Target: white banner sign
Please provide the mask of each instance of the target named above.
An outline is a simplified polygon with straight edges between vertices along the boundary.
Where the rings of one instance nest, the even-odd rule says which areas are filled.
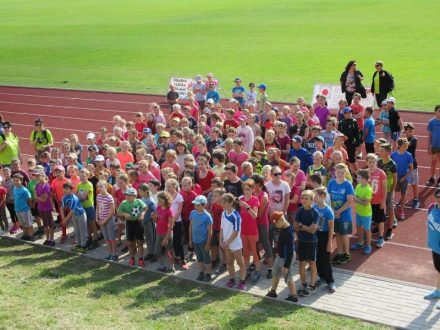
[[[340,99],[345,99],[345,95],[341,91],[341,85],[315,83],[312,98],[312,104],[316,102],[316,96],[318,93],[322,94],[327,97],[328,108],[332,110],[336,110],[339,108],[338,105]],[[365,107],[370,106],[374,106],[375,98],[371,93],[370,88],[366,88],[367,94],[367,98],[361,100],[361,104]]]
[[[186,99],[187,97],[187,92],[192,90],[192,86],[195,81],[191,78],[181,78],[174,77],[170,78],[170,84],[174,85],[176,89],[176,91],[179,95],[179,99]]]

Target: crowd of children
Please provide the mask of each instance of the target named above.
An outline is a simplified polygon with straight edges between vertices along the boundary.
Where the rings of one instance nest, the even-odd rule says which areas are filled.
[[[384,101],[375,121],[372,108],[360,105],[361,96],[354,93],[352,105],[341,99],[339,110],[333,114],[327,107],[325,95],[318,95],[315,104],[307,105],[302,97],[293,105],[278,109],[269,102],[266,85],[249,84],[250,90],[246,91],[239,78],[235,79],[231,99],[226,106],[219,103],[218,81],[210,74],[205,82],[200,75],[187,98],[180,100],[172,85],[166,98],[170,108],[163,109],[156,103],[149,105],[146,113],[137,113],[131,122],[115,115],[113,128],[102,127],[98,135],[89,133],[83,148],[75,135],[62,140],[63,151],[52,147],[36,154],[37,159],[28,159],[27,172],[22,170],[18,159],[3,168],[0,192],[0,230],[13,234],[22,229],[24,241],[45,235],[45,245],[73,243],[73,251],[84,253],[105,243],[107,248],[105,259],[115,262],[122,253],[129,253],[129,264],[144,267],[146,263],[158,263],[158,270],[171,273],[178,267],[184,271],[195,255],[199,272],[196,280],[209,282],[215,274],[229,271],[227,286],[244,290],[247,284],[256,284],[264,275],[273,281],[268,296],[274,297],[281,276],[290,288],[287,300],[297,302],[299,296],[308,296],[321,284],[326,283],[330,293],[336,290],[331,265],[350,262],[353,253],[371,254],[374,246],[381,249],[387,240],[391,240],[399,220],[404,220],[408,184],[412,187],[412,207],[419,207],[416,153],[417,141],[412,123],[402,123],[393,98]],[[440,154],[439,129],[440,107],[435,107],[437,121],[430,124],[433,154]],[[293,278],[293,264],[297,258],[299,262],[301,285],[297,291]],[[73,226],[73,236],[66,235],[68,226]],[[350,245],[350,238],[357,233],[357,242]],[[54,234],[60,229],[60,239],[55,243]],[[394,199],[395,191],[400,193],[397,207]],[[378,125],[383,133],[379,137],[375,132]],[[336,236],[336,253],[331,257]],[[308,280],[306,267],[311,270]]]

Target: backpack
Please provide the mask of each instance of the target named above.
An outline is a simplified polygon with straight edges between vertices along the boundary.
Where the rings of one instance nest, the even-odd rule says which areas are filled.
[[[5,135],[3,134],[5,133],[1,133],[0,136],[4,142],[5,141],[7,140]],[[18,136],[14,133],[12,133],[14,137],[16,137]]]
[[[46,129],[43,129],[42,132],[43,136],[46,141],[50,141],[48,139],[48,134]],[[32,139],[32,141],[35,141],[37,132],[35,129],[33,132]]]

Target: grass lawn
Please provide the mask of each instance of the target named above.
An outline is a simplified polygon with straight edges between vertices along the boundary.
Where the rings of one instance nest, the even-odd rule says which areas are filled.
[[[108,0],[39,0],[2,0],[0,7],[0,84],[75,88],[158,93],[165,93],[169,76],[191,77],[198,73],[214,72],[221,82],[224,94],[229,97],[233,78],[240,76],[246,84],[250,81],[267,83],[269,97],[273,100],[292,101],[301,94],[310,100],[314,82],[337,83],[341,72],[348,60],[354,58],[365,75],[365,84],[370,85],[374,61],[381,58],[385,63],[385,67],[394,74],[396,81],[395,95],[399,108],[432,110],[437,103],[440,80],[440,21],[438,17],[440,1],[436,0],[295,0],[264,1],[260,0],[225,1],[137,0],[122,1]]]
[[[317,312],[313,310],[275,302],[256,297],[207,286],[198,286],[194,283],[171,277],[162,277],[156,274],[90,259],[53,250],[21,243],[0,237],[0,277],[3,284],[0,287],[0,329],[42,329],[53,328],[76,329],[115,329],[119,328],[132,329],[176,329],[219,328],[242,329],[282,328],[311,329],[323,328],[330,329],[375,329],[381,327],[353,319]]]

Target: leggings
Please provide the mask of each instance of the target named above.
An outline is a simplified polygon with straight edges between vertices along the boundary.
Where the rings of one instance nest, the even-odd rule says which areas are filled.
[[[259,255],[257,251],[257,247],[258,235],[255,236],[243,235],[241,237],[243,245],[243,256],[245,263],[245,264],[249,264],[250,260],[250,254],[252,254],[254,264],[260,261]]]
[[[186,221],[187,220],[183,220],[184,232],[184,241],[185,241],[187,245],[189,241],[189,236],[190,220]],[[191,248],[188,246],[188,251],[194,251],[194,248]]]
[[[182,241],[183,229],[183,224],[181,220],[180,222],[176,222],[173,228],[173,246],[175,254],[176,257],[180,257],[181,260],[185,259],[184,258],[184,253]]]
[[[15,210],[14,203],[6,203],[6,206],[10,214],[10,217],[13,224],[16,222],[18,222],[18,219]]]

